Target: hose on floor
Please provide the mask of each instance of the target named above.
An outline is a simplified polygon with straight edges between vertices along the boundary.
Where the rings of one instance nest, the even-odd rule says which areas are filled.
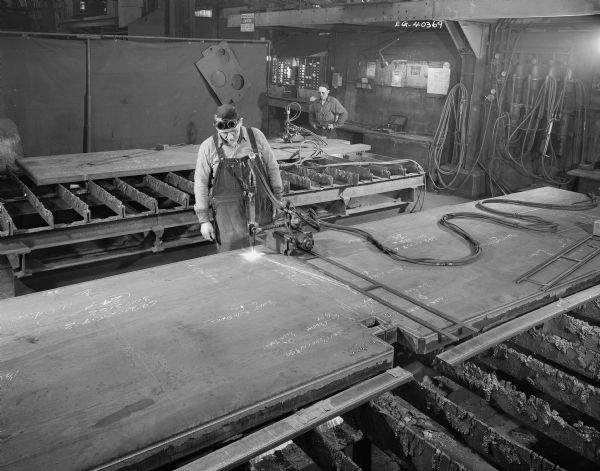
[[[328,229],[350,234],[365,240],[389,257],[396,261],[429,266],[463,266],[473,262],[482,255],[481,244],[464,229],[450,221],[454,219],[475,219],[519,229],[543,232],[556,232],[558,224],[530,214],[511,213],[490,208],[489,204],[506,204],[530,207],[543,209],[576,211],[591,209],[597,206],[595,199],[589,195],[587,200],[578,201],[567,205],[559,204],[540,203],[508,199],[489,199],[478,202],[475,207],[484,212],[466,212],[446,213],[438,220],[438,224],[453,233],[466,242],[469,248],[469,254],[463,257],[452,259],[441,259],[429,257],[410,257],[399,254],[397,248],[387,246],[369,232],[362,229],[329,223],[319,218],[315,210],[311,209],[303,211],[293,206],[290,202],[284,203],[276,199],[270,188],[267,177],[256,166],[255,170],[257,177],[261,180],[269,198],[282,215],[287,212],[317,231]]]

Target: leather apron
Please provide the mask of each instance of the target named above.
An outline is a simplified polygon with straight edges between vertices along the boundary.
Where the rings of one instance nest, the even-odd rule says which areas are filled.
[[[273,222],[273,206],[268,197],[261,179],[257,178],[255,172],[261,172],[268,179],[265,166],[258,152],[252,128],[246,128],[255,157],[246,156],[239,158],[226,158],[217,135],[213,136],[219,159],[219,163],[215,172],[211,192],[211,203],[215,225],[215,234],[218,252],[248,247],[250,242],[248,225],[250,222],[249,217],[254,213],[254,222],[261,227]]]

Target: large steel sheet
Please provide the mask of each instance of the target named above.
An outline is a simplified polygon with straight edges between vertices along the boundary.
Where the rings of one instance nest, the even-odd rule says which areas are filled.
[[[600,256],[593,259],[566,278],[564,285],[542,291],[539,286],[528,281],[514,283],[518,277],[572,244],[591,235],[594,220],[600,219],[600,208],[578,211],[538,208],[505,204],[494,204],[493,209],[514,213],[525,213],[558,223],[559,227],[556,233],[538,232],[504,226],[479,219],[456,219],[451,221],[465,230],[481,244],[484,254],[472,263],[462,266],[427,266],[394,261],[363,240],[348,234],[332,231],[315,234],[315,250],[415,299],[477,329],[486,328],[529,311],[598,282],[600,278]],[[476,201],[458,205],[442,207],[418,213],[377,220],[355,226],[371,233],[384,244],[403,256],[418,258],[456,259],[470,254],[465,242],[439,225],[438,221],[444,214],[466,212],[490,215],[475,208]],[[415,351],[423,353],[441,348],[446,339],[439,342],[437,333],[413,320],[377,303],[376,314],[382,329],[398,333],[387,338],[397,338]],[[566,205],[587,199],[583,194],[547,187],[512,194],[506,198],[531,202]],[[462,336],[472,333],[460,329],[451,322],[412,303],[378,289],[371,292],[405,309],[415,316],[451,333]],[[544,283],[574,264],[563,260],[538,274],[535,279]],[[338,275],[339,271],[326,262],[313,262],[318,266]],[[354,277],[344,276],[348,281],[357,282]],[[370,285],[358,280],[359,287]]]
[[[376,337],[358,321],[368,317],[373,309],[371,301],[308,268],[300,260],[268,253],[251,262],[245,258],[243,251],[234,251],[0,301],[0,468],[10,470],[116,468],[136,463],[149,470],[166,454],[170,459],[188,451],[202,447],[357,382],[390,367],[393,348]]]

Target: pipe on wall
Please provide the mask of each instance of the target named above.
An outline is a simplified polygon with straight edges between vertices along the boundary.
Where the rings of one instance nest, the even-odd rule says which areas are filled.
[[[90,55],[91,41],[89,37],[86,40],[86,84],[85,107],[84,139],[84,152],[88,153],[92,151],[92,108],[91,85],[91,53]]]

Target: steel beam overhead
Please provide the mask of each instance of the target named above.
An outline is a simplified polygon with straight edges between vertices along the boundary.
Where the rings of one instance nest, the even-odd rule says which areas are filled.
[[[489,20],[503,18],[527,18],[583,16],[600,14],[600,0],[529,0],[525,2],[521,0],[479,0],[475,3],[471,0],[430,0],[426,1],[410,1],[381,4],[380,3],[339,6],[326,8],[276,11],[255,13],[255,27],[312,27],[316,25],[348,24],[361,25],[370,23],[393,22],[405,20]],[[229,15],[227,27],[240,27],[240,15]]]

